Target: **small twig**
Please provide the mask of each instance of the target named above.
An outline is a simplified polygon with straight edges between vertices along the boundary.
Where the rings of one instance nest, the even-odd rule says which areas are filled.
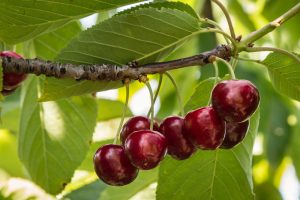
[[[228,12],[225,6],[218,0],[212,0],[215,4],[216,2],[216,6],[217,4],[223,12],[226,18],[228,25],[230,31],[231,37],[235,39],[236,38],[233,26],[232,21]]]
[[[234,70],[230,64],[225,60],[221,58],[216,57],[215,60],[219,62],[223,62],[226,66],[229,72],[232,79],[236,79],[235,75]]]
[[[289,57],[299,62],[300,64],[300,58],[286,50],[278,48],[272,47],[249,47],[245,49],[248,52],[253,52],[270,51],[277,52],[288,56]]]
[[[122,117],[117,131],[116,135],[114,139],[114,144],[117,144],[117,142],[120,136],[121,131],[124,121],[127,110],[129,98],[129,85],[130,81],[129,79],[125,79],[124,82],[124,84],[126,88],[126,98],[124,106],[123,111]]]
[[[42,74],[50,77],[63,78],[71,78],[76,80],[111,81],[123,80],[127,78],[134,80],[138,80],[143,75],[161,73],[171,70],[191,66],[200,65],[202,66],[210,63],[210,57],[213,56],[219,57],[226,60],[230,60],[231,56],[231,47],[228,45],[220,45],[214,49],[194,56],[166,62],[152,63],[136,67],[131,67],[127,65],[119,66],[109,64],[95,65],[83,65],[65,64],[37,59],[18,59],[10,57],[0,57],[0,66],[2,63],[3,72],[28,73],[38,75]]]
[[[150,106],[151,113],[151,117],[150,130],[153,130],[154,122],[154,97],[152,89],[150,84],[148,80],[146,83],[145,81],[145,84],[147,87],[149,91],[151,103],[151,108]]]
[[[219,70],[217,62],[213,62],[213,64],[215,72],[215,79],[213,89],[215,87],[218,82],[219,78]],[[212,91],[211,90],[210,95],[207,106],[210,106],[211,102],[212,95]]]
[[[175,89],[177,94],[178,102],[180,108],[181,116],[184,116],[185,114],[184,107],[182,101],[181,94],[180,96],[180,91],[176,83],[176,82],[170,73],[166,72],[165,73],[168,78],[169,78],[173,85]]]
[[[163,78],[163,74],[159,74],[159,81],[157,89],[155,93],[154,100],[153,99],[154,103],[154,105],[158,97],[159,92],[161,88]],[[147,116],[148,117],[149,117],[151,113],[151,109],[149,109]]]

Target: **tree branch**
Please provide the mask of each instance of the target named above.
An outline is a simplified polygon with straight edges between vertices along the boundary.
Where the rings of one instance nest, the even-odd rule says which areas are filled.
[[[300,13],[300,3],[299,3],[285,13],[273,21],[266,25],[260,29],[251,33],[245,38],[241,41],[241,44],[247,46],[257,40],[269,33],[280,26],[291,18]],[[239,46],[241,46],[240,44]]]
[[[123,80],[127,78],[134,80],[139,79],[143,75],[161,73],[171,70],[189,66],[200,65],[202,66],[212,62],[212,57],[219,57],[226,60],[230,60],[231,54],[231,47],[228,45],[220,45],[214,49],[194,56],[166,62],[152,63],[140,66],[136,66],[126,65],[120,66],[108,64],[94,65],[83,65],[65,64],[37,59],[18,59],[10,57],[0,57],[0,64],[2,64],[3,72],[8,73],[25,73],[34,74],[38,76],[42,74],[50,77],[63,78],[72,78],[76,80],[91,80],[95,81],[100,80],[110,81]]]

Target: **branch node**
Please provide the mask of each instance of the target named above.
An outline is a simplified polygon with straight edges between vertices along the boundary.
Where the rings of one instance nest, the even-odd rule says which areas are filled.
[[[242,37],[242,35],[240,35],[236,37],[235,40],[239,42],[241,41]]]
[[[145,83],[149,81],[148,77],[146,76],[148,75],[140,75],[139,77],[139,81],[143,83]]]

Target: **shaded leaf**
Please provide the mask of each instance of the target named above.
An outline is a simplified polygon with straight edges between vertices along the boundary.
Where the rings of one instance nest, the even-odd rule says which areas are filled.
[[[131,183],[122,187],[113,187],[109,186],[102,192],[100,197],[99,200],[127,200],[134,196],[141,191],[146,188],[151,184],[157,181],[158,175],[158,168],[157,168],[150,170],[140,171],[138,177]]]
[[[98,115],[97,120],[100,121],[104,121],[116,118],[118,118],[122,117],[125,104],[123,102],[119,101],[112,100],[106,99],[100,99],[96,102],[98,102]],[[132,111],[131,113],[130,108],[127,107],[127,109],[125,117],[129,117],[132,116]]]
[[[78,189],[73,191],[65,196],[64,197],[63,199],[66,200],[95,200],[99,198],[102,191],[103,192],[107,187],[108,186],[104,183],[98,180],[97,180]]]
[[[262,63],[267,66],[270,77],[275,87],[279,92],[288,96],[296,100],[300,101],[300,70],[299,66],[300,62],[287,56],[286,55],[275,52],[268,55],[266,59]],[[298,58],[300,58],[299,55]]]
[[[166,6],[159,9],[151,8],[141,8],[127,14],[117,15],[83,32],[64,49],[58,57],[57,60],[65,63],[84,64],[107,63],[111,64],[122,65],[134,60],[136,60],[141,64],[157,61],[163,58],[175,49],[190,37],[200,31],[200,25],[198,19],[185,11],[175,8],[168,8],[173,4],[167,3]],[[106,90],[120,87],[122,85],[121,81],[110,82],[104,81],[100,82],[67,80],[57,80],[50,78],[45,81],[45,89],[41,100],[45,101],[93,92]],[[175,5],[183,3],[172,3]],[[64,90],[60,89],[65,86]]]
[[[30,175],[31,179],[43,188],[49,193],[56,194],[61,191],[70,180],[75,170],[83,160],[88,152],[89,146],[96,123],[96,114],[95,110],[97,109],[94,99],[87,97],[80,97],[53,102],[44,103],[40,104],[36,101],[38,96],[38,83],[37,78],[33,78],[27,81],[25,92],[23,94],[19,141],[19,155]]]
[[[51,60],[53,60],[59,53],[70,41],[72,39],[81,32],[81,27],[79,23],[80,22],[73,22],[61,28],[46,34],[44,34],[40,36],[35,38],[33,41],[34,48],[40,58]]]
[[[69,22],[101,11],[112,9],[125,5],[142,1],[140,0],[92,0],[88,1],[82,0],[78,0],[74,1],[66,0],[57,1],[57,0],[38,1],[34,0],[2,0],[0,3],[0,40],[13,44],[33,38],[44,33],[52,31],[65,25]]]
[[[215,80],[215,78],[210,78],[201,82],[197,85],[193,95],[191,96],[190,100],[186,103],[185,108],[186,111],[189,111],[194,110],[200,107],[201,106],[205,106],[207,105],[209,100],[208,100],[211,94],[211,92],[214,86]]]

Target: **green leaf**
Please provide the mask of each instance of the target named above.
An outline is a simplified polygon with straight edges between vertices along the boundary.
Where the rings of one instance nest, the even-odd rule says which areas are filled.
[[[100,197],[99,200],[127,200],[134,196],[138,193],[144,189],[145,189],[151,184],[157,181],[158,175],[158,167],[154,169],[145,171],[140,171],[138,176],[136,180],[133,182],[125,186],[121,187],[108,187],[102,192]]]
[[[53,60],[59,53],[70,41],[72,39],[76,36],[81,32],[81,25],[77,22],[72,22],[65,26],[52,32],[45,34],[42,35],[34,39],[33,42],[34,48],[40,58],[51,60]]]
[[[1,130],[0,128],[0,158],[1,156],[0,163],[0,169],[5,170],[10,176],[19,177],[23,177],[24,175],[22,163],[20,161],[18,157],[17,150],[17,145],[16,136],[6,130]]]
[[[171,4],[167,2],[166,7],[156,8],[141,8],[133,11],[127,14],[117,15],[83,32],[75,39],[62,51],[57,60],[65,63],[84,64],[107,63],[119,65],[123,65],[131,61],[136,60],[141,64],[157,61],[163,58],[192,36],[198,33],[200,29],[200,25],[197,18],[186,12],[186,9],[182,10],[175,8],[169,8]],[[44,92],[40,101],[45,101],[77,95],[116,88],[122,86],[121,81],[109,82],[104,81],[100,82],[67,80],[57,80],[49,77],[45,83]],[[175,5],[182,5],[182,3],[172,3]]]
[[[55,30],[65,25],[71,21],[102,11],[113,9],[121,6],[138,2],[142,0],[92,0],[88,1],[82,0],[71,1],[69,0],[63,0],[59,1],[55,0],[40,1],[32,0],[2,0],[0,3],[0,40],[13,44],[27,40],[48,32]]]
[[[96,122],[96,112],[97,108],[94,99],[87,97],[80,97],[53,102],[41,103],[37,103],[38,91],[38,81],[35,77],[27,81],[25,86],[26,92],[23,93],[19,140],[19,155],[31,178],[35,182],[51,194],[58,194],[70,180],[75,170],[84,159],[88,151],[90,143]]]
[[[275,52],[268,55],[267,57],[262,63],[267,66],[270,77],[276,89],[280,92],[296,100],[300,101],[300,70],[299,66],[300,62],[296,60],[291,58],[286,55]],[[300,56],[296,55],[298,56],[299,59],[300,57]]]
[[[65,196],[64,197],[63,199],[66,200],[97,200],[100,196],[101,192],[107,188],[107,185],[104,183],[98,180],[83,186],[78,189],[73,191]]]
[[[246,138],[240,145],[230,150],[226,150],[204,151],[200,150],[190,158],[184,161],[178,161],[168,157],[160,165],[157,195],[158,200],[172,199],[176,200],[185,199],[207,199],[205,200],[220,199],[224,200],[237,199],[250,200],[254,199],[252,178],[251,174],[252,166],[252,150],[255,136],[257,132],[259,121],[259,112],[257,111],[250,121],[250,128]],[[186,107],[194,108],[196,104],[198,107],[205,106],[208,101],[206,89],[200,92],[199,88],[210,88],[211,84],[210,80],[206,80],[199,85],[190,101],[192,104],[191,106],[187,105]]]
[[[130,199],[140,192],[148,187],[157,180],[158,176],[158,168],[155,169],[144,171],[140,171],[137,179],[133,182],[127,185],[120,187],[116,187],[107,185],[99,180],[93,182],[82,187],[77,190],[75,190],[63,197],[66,200],[88,200],[92,199],[105,200],[126,200]]]
[[[116,101],[107,99],[99,99],[98,102],[98,116],[97,120],[100,121],[105,121],[116,118],[120,118],[122,116],[125,104],[124,103],[120,101]],[[128,117],[132,116],[132,113],[130,109],[128,107],[126,113],[125,117]]]
[[[211,93],[212,90],[214,86],[215,80],[215,78],[210,78],[201,82],[197,85],[193,95],[192,96],[185,106],[185,110],[188,111],[194,110],[200,107],[201,106],[206,106],[208,103]]]

